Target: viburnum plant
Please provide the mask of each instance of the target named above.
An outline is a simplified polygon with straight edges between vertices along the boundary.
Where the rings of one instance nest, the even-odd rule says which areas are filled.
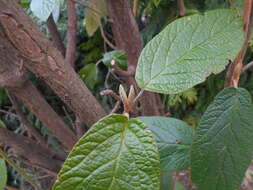
[[[193,183],[197,185],[199,190],[235,190],[240,186],[245,172],[251,161],[253,146],[253,109],[251,96],[247,90],[238,87],[239,75],[241,71],[243,59],[250,32],[250,21],[244,18],[244,22],[236,11],[228,9],[218,9],[177,19],[166,27],[145,46],[139,58],[137,69],[135,76],[138,86],[142,89],[136,97],[133,88],[130,89],[128,97],[122,85],[119,90],[120,97],[124,105],[124,112],[120,114],[112,114],[103,118],[93,125],[90,129],[75,145],[61,169],[53,189],[58,190],[154,190],[159,189],[161,171],[175,171],[187,168],[191,168],[191,178]],[[136,108],[136,103],[144,90],[166,94],[175,94],[186,90],[206,80],[212,73],[217,74],[224,70],[228,64],[230,60],[235,60],[229,67],[228,86],[217,95],[202,117],[197,128],[193,129],[183,121],[170,117],[157,116],[132,118],[131,114]]]
[[[53,190],[176,190],[172,184],[172,172],[187,169],[190,173],[190,181],[199,190],[235,190],[239,188],[245,173],[252,159],[253,147],[253,110],[252,95],[238,84],[243,68],[243,62],[251,36],[253,21],[253,0],[245,0],[243,10],[229,8],[208,10],[206,7],[203,12],[185,10],[184,1],[179,1],[146,0],[141,1],[135,0],[27,0],[20,1],[12,0],[0,0],[0,87],[4,89],[6,98],[16,111],[15,117],[21,126],[9,127],[0,119],[0,190],[6,188],[10,189],[21,184],[9,184],[8,171],[10,166],[22,176],[24,180],[30,184],[29,188],[42,189],[50,189],[53,181]],[[191,126],[182,119],[166,115],[161,107],[165,105],[166,98],[171,98],[190,90],[189,99],[194,99],[195,87],[213,75],[220,73],[227,69],[224,87],[216,96],[201,117],[196,127]],[[87,32],[81,38],[87,38],[88,42],[82,39],[79,44],[77,36],[79,23],[77,12],[85,16],[83,24]],[[103,88],[102,95],[111,94],[117,101],[114,106],[106,105],[115,101],[100,101],[94,94]],[[162,3],[167,4],[155,14],[156,21],[148,25],[150,7],[157,7]],[[55,22],[65,10],[66,30],[59,32]],[[29,16],[30,12],[39,19],[38,23],[45,22],[51,38],[42,33],[44,24],[39,27]],[[108,88],[108,79],[111,74],[116,79],[117,93]],[[26,166],[39,176],[35,180],[23,170]],[[101,88],[95,89],[99,77],[106,81]],[[171,6],[172,14],[165,19],[158,15],[168,15],[167,6]],[[83,51],[92,51],[92,56],[87,56],[83,64]],[[26,112],[32,113],[33,122],[28,119]],[[61,38],[66,31],[66,47]],[[98,74],[102,62],[102,67],[104,76]],[[13,148],[14,155],[8,153],[9,147]],[[10,114],[8,110],[1,110],[1,114]],[[42,83],[36,87],[34,78]],[[14,133],[21,128],[23,132]],[[169,24],[164,27],[160,22]],[[76,10],[76,4],[82,8]],[[43,98],[50,95],[47,101]],[[160,96],[165,97],[163,103]],[[36,88],[41,85],[43,90]],[[41,178],[47,178],[41,183]],[[96,38],[90,39],[95,34]],[[106,114],[109,109],[111,114]]]

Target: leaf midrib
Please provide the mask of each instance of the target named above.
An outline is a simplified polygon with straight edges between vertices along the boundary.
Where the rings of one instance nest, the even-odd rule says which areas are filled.
[[[115,159],[116,161],[113,173],[113,175],[111,183],[108,189],[109,190],[111,190],[112,185],[113,185],[116,178],[115,173],[116,175],[119,165],[119,159],[121,156],[123,146],[125,143],[125,139],[126,133],[128,126],[128,120],[124,125],[123,130],[121,135],[121,139],[119,149],[117,155]]]
[[[151,78],[150,79],[146,84],[145,83],[143,88],[148,88],[146,87],[150,85],[149,84],[163,72],[165,71],[163,70],[165,70],[174,64],[182,60],[183,57],[184,59],[184,55],[185,56],[194,49],[198,48],[206,42],[213,38],[214,37],[225,31],[227,28],[227,27],[231,25],[231,23],[232,23],[238,18],[234,18],[234,20],[230,21],[232,22],[228,24],[226,28],[221,31],[217,33],[210,36],[211,37],[201,42],[194,47],[187,51],[176,60],[169,64],[165,64],[164,68],[163,69],[162,68],[160,72]],[[167,57],[166,60],[167,62]],[[202,22],[201,24],[203,24]]]

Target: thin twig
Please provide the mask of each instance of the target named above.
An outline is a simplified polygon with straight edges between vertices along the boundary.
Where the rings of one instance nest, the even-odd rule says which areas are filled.
[[[97,66],[104,61],[102,60],[104,59],[99,59],[96,63],[95,65]]]
[[[117,65],[115,60],[111,60],[111,65],[114,70],[115,68],[115,71],[119,73],[121,76],[128,77],[132,75],[130,72],[122,70],[118,65]]]
[[[65,107],[63,106],[62,108],[64,112],[67,117],[67,118],[74,129],[75,127],[75,125],[70,116]]]
[[[25,180],[31,184],[34,188],[38,190],[42,190],[37,183],[24,172],[24,170],[17,165],[16,165],[15,161],[14,163],[11,159],[10,160],[7,154],[1,149],[0,150],[0,155],[7,163],[8,161],[8,164],[14,168]]]
[[[47,147],[47,145],[45,141],[41,135],[39,133],[30,123],[27,119],[25,115],[23,113],[19,103],[18,102],[17,98],[11,93],[8,90],[7,92],[8,96],[17,114],[19,121],[23,124],[30,135],[31,135],[36,138],[36,141],[37,139],[39,143]]]
[[[112,113],[116,113],[120,107],[121,101],[117,101],[114,107],[111,112]]]
[[[121,80],[115,73],[115,69],[109,69],[109,73],[120,83],[122,84],[125,82]]]
[[[140,97],[141,97],[144,92],[144,89],[141,89],[141,90],[136,97],[133,102],[134,102],[134,105]]]
[[[102,96],[109,95],[116,99],[116,100],[121,101],[121,99],[116,93],[111,90],[104,90],[100,92],[101,97]]]
[[[253,66],[253,61],[250,62],[246,65],[243,67],[242,72],[243,73],[251,67]]]
[[[109,47],[115,50],[117,49],[117,47],[109,41],[109,40],[106,36],[104,32],[102,24],[100,22],[99,26],[101,34],[101,35],[106,43],[107,43]]]
[[[79,0],[71,0],[74,2],[77,4],[78,4],[83,7],[87,8],[91,10],[97,14],[101,17],[103,17],[103,14],[97,10],[93,8],[90,6],[88,6],[90,5],[86,3]]]
[[[10,115],[13,115],[15,117],[19,117],[17,115],[9,111],[8,111],[1,109],[0,108],[0,112]]]
[[[21,157],[15,157],[17,156],[10,157],[9,155],[9,158],[11,158],[24,164],[31,168],[37,169],[40,170],[45,173],[51,176],[52,177],[56,177],[57,174],[54,172],[53,172],[46,168],[30,162],[30,161]]]

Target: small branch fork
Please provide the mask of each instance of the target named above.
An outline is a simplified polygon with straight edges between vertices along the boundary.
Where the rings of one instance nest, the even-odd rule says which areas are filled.
[[[242,73],[243,69],[243,62],[242,64],[248,46],[248,42],[250,38],[252,31],[253,19],[252,21],[253,15],[253,0],[245,0],[244,5],[244,9],[243,16],[244,24],[245,38],[243,46],[241,50],[238,54],[236,58],[233,63],[229,66],[229,68],[227,72],[227,77],[225,83],[225,87],[229,87],[229,86],[237,88],[241,73]]]
[[[143,94],[144,90],[141,90],[136,97],[135,91],[133,85],[130,86],[128,97],[123,86],[121,84],[119,87],[119,96],[114,92],[111,90],[105,90],[100,93],[100,95],[104,96],[105,95],[109,95],[116,99],[117,101],[111,113],[115,113],[119,108],[120,107],[120,103],[122,102],[124,107],[124,111],[123,114],[129,117],[129,113],[134,111],[135,106],[138,100],[141,96]]]

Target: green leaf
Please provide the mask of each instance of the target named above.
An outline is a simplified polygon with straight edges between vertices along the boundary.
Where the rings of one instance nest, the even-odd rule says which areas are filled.
[[[180,170],[189,167],[189,156],[190,146],[192,142],[193,133],[193,129],[183,121],[174,118],[164,117],[155,116],[153,117],[139,117],[139,119],[145,123],[153,133],[155,135],[157,142],[160,155],[161,163],[161,169],[164,171],[169,171]]]
[[[46,21],[52,12],[58,10],[56,9],[60,9],[61,1],[62,0],[32,0],[30,6],[31,10],[35,16],[37,16],[40,20],[45,21]]]
[[[239,187],[243,179],[245,173],[251,161],[253,146],[253,109],[251,97],[247,90],[240,88],[236,89],[234,88],[227,88],[220,92],[215,98],[213,103],[208,108],[201,119],[199,126],[196,131],[196,136],[195,136],[191,151],[191,163],[192,171],[191,175],[193,182],[198,185],[198,190],[234,190]]]
[[[85,66],[78,72],[79,75],[85,83],[86,84],[88,88],[93,89],[96,84],[98,76],[98,70],[96,64],[89,64]]]
[[[30,4],[30,0],[22,0],[19,2],[22,8],[29,8]]]
[[[107,11],[106,4],[105,0],[90,0],[89,2],[89,6],[92,8],[87,8],[85,11],[85,18],[84,23],[85,21],[86,30],[89,36],[93,36],[93,35],[99,27],[101,23],[101,18],[105,18],[107,15]]]
[[[6,126],[4,122],[0,119],[0,127],[2,127],[6,128]]]
[[[149,130],[146,130],[146,125],[137,119],[128,119],[127,116],[114,114],[106,117],[95,123],[87,133],[80,140],[74,147],[64,164],[58,176],[58,179],[53,188],[53,190],[122,190],[157,190],[159,187],[160,169],[159,164],[159,155],[153,135]]]
[[[158,7],[161,1],[162,0],[152,0],[155,6]]]
[[[222,9],[220,10],[210,11],[203,14],[197,14],[178,19],[170,24],[160,33],[151,40],[145,47],[140,56],[135,77],[139,86],[145,90],[168,94],[173,94],[181,92],[192,87],[197,84],[202,82],[212,73],[218,73],[222,71],[227,64],[229,59],[233,60],[239,51],[244,41],[241,18],[237,15],[235,11],[227,9]]]
[[[173,173],[174,172],[166,171],[161,171],[161,179],[160,186],[160,190],[173,190],[174,186]]]
[[[6,165],[4,160],[0,158],[0,190],[3,190],[5,188],[7,181],[7,170]]]
[[[186,189],[183,184],[177,181],[175,184],[175,190],[186,190]]]
[[[104,54],[102,62],[108,67],[111,67],[111,60],[115,60],[116,63],[121,69],[126,70],[127,70],[127,56],[125,52],[120,50],[115,50]]]

